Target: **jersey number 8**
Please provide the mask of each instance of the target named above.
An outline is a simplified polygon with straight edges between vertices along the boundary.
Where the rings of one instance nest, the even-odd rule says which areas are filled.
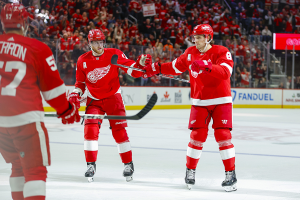
[[[226,53],[226,57],[228,60],[232,60],[232,57],[230,52],[228,52]]]

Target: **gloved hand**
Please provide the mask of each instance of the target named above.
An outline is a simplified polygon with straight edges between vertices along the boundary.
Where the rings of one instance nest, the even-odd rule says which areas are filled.
[[[68,96],[68,100],[70,103],[74,103],[76,106],[78,110],[80,107],[80,97],[78,93],[74,92],[70,93]]]
[[[154,62],[156,63],[152,63],[152,65],[148,65],[143,68],[144,71],[145,69],[145,71],[142,76],[144,78],[152,77],[153,76],[160,73],[161,69],[161,64],[158,62]]]
[[[153,64],[152,63],[152,56],[149,54],[143,54],[139,56],[136,62],[137,68],[142,69],[146,66],[149,65]]]
[[[58,114],[58,118],[61,118],[62,119],[62,123],[65,124],[73,124],[75,122],[80,122],[80,117],[77,106],[76,107],[75,103],[70,103],[69,101],[69,107],[65,112],[61,113],[62,114],[56,113]]]
[[[199,74],[202,72],[205,73],[210,73],[212,69],[212,63],[205,60],[196,60],[192,63],[191,70],[193,72]]]

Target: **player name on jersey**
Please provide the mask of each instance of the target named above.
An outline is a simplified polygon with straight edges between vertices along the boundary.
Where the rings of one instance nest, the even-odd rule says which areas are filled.
[[[27,48],[24,48],[22,45],[11,42],[8,42],[0,41],[0,54],[8,54],[12,56],[16,57],[23,60],[24,62],[26,56]]]

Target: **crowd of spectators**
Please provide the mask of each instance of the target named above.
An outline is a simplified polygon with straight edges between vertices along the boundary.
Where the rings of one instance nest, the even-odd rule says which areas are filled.
[[[231,52],[235,61],[235,68],[231,80],[233,87],[266,87],[269,76],[272,71],[266,67],[265,59],[259,42],[270,43],[273,32],[300,33],[300,0],[227,0],[229,7],[211,0],[59,0],[22,0],[30,14],[30,24],[27,35],[45,42],[52,50],[57,62],[62,77],[66,84],[72,85],[75,81],[76,63],[79,56],[90,50],[87,40],[89,30],[97,28],[102,30],[106,37],[106,46],[120,49],[131,59],[135,60],[141,53],[148,53],[152,55],[154,62],[158,61],[162,63],[169,62],[181,55],[185,49],[193,45],[190,33],[196,25],[206,23],[211,25],[214,31],[214,43],[226,46]],[[189,86],[185,83],[157,77],[146,79],[134,79],[120,70],[120,85],[138,85]],[[147,3],[155,3],[156,15],[151,17],[143,17],[142,5]],[[189,72],[184,72],[178,78],[189,79]]]

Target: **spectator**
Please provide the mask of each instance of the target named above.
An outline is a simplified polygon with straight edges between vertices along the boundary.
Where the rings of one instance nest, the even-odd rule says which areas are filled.
[[[265,78],[261,78],[259,81],[258,86],[256,87],[261,88],[266,88],[266,83]]]
[[[268,26],[265,26],[265,28],[262,32],[262,41],[265,43],[269,43],[271,39],[272,34],[270,30],[269,31]]]
[[[275,31],[273,30],[274,24],[274,15],[273,17],[271,10],[270,12],[269,10],[268,15],[265,16],[265,21],[266,19],[265,24],[267,27],[268,25],[268,29],[273,32]]]

